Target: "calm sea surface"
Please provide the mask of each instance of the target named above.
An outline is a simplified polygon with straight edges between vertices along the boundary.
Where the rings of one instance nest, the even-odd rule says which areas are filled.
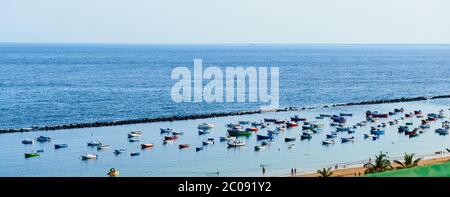
[[[258,109],[261,103],[208,104],[175,103],[170,100],[170,90],[175,81],[170,79],[171,70],[178,66],[192,67],[193,58],[202,58],[204,66],[280,66],[280,106],[300,106],[413,96],[449,94],[450,45],[219,45],[165,46],[147,45],[29,44],[0,44],[0,128],[39,126],[56,124],[115,120],[190,114]],[[257,144],[256,133],[246,140],[248,146],[238,149],[228,149],[225,143],[219,143],[218,138],[226,135],[224,124],[241,120],[259,121],[265,117],[288,118],[297,113],[311,120],[320,113],[353,112],[354,116],[349,119],[349,125],[361,121],[366,109],[387,112],[401,106],[408,110],[422,109],[426,112],[435,112],[444,108],[449,115],[450,99],[432,101],[325,109],[294,112],[273,113],[195,120],[47,132],[16,133],[0,135],[1,151],[0,176],[104,176],[110,167],[118,168],[123,176],[215,176],[218,170],[220,176],[261,176],[260,165],[267,166],[267,176],[284,175],[294,168],[301,172],[312,171],[339,163],[363,161],[380,151],[386,151],[393,157],[401,156],[405,152],[427,154],[450,147],[450,137],[438,135],[432,130],[439,127],[442,120],[432,124],[432,129],[414,139],[397,133],[396,126],[386,128],[386,134],[376,141],[363,139],[363,133],[369,132],[369,126],[361,128],[353,135],[357,137],[356,143],[341,143],[339,139],[333,146],[322,146],[321,142],[332,129],[328,126],[309,141],[299,141],[300,128],[290,129],[276,137],[274,144],[259,152],[254,151],[253,146]],[[171,127],[186,133],[172,144],[163,145],[159,127]],[[217,125],[209,135],[201,136],[197,134],[196,126],[204,121]],[[54,138],[50,143],[21,144],[21,140],[44,135]],[[144,131],[141,142],[129,143],[126,134],[136,128]],[[87,141],[98,140],[113,147],[109,150],[99,151],[86,146]],[[194,147],[201,146],[202,140],[212,137],[216,139],[216,144],[205,147],[203,151],[195,152]],[[79,155],[83,153],[98,153],[100,159],[91,161],[82,161]],[[39,149],[45,150],[40,157],[25,159],[22,153],[35,151]],[[145,142],[155,142],[155,148],[141,150],[138,145]],[[70,148],[54,150],[53,145],[57,143],[68,143]],[[129,152],[116,156],[111,151],[125,147]],[[191,145],[190,149],[180,150],[176,147],[183,142]],[[284,137],[297,137],[297,142],[284,143]],[[130,152],[141,152],[139,157],[130,157]],[[316,121],[329,125],[328,118]],[[288,144],[295,144],[295,148],[288,149]],[[416,126],[421,119],[413,118]],[[260,134],[266,134],[267,130],[260,130]],[[339,134],[341,138],[349,134]],[[401,114],[390,118],[398,118]]]
[[[58,124],[116,120],[229,111],[237,111],[259,109],[262,103],[175,103],[171,101],[170,93],[172,85],[176,82],[170,78],[172,69],[178,66],[193,67],[193,58],[203,58],[203,66],[276,66],[280,67],[280,107],[311,105],[413,96],[433,95],[450,93],[450,45],[181,45],[141,45],[55,44],[0,44],[0,128],[39,126]]]

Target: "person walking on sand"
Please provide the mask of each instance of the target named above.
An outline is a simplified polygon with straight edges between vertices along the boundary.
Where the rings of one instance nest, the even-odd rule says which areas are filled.
[[[294,175],[296,176],[297,171],[295,167],[294,170]]]
[[[264,166],[262,168],[262,173],[264,177],[266,170]]]
[[[294,174],[294,171],[292,167],[291,169],[291,176],[295,175]]]

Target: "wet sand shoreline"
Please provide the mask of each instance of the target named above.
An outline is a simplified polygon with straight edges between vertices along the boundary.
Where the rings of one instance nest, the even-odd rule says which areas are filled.
[[[147,123],[160,122],[169,122],[183,120],[190,120],[212,118],[218,117],[237,116],[244,115],[257,114],[267,112],[276,112],[299,111],[303,110],[324,108],[343,107],[347,106],[370,105],[379,104],[396,103],[409,102],[430,100],[450,98],[450,95],[438,95],[436,96],[425,96],[402,98],[393,99],[377,100],[343,103],[340,104],[324,105],[308,107],[287,107],[282,109],[270,110],[266,111],[260,110],[233,112],[214,113],[206,114],[202,114],[182,116],[171,116],[155,118],[147,118],[126,120],[110,121],[101,122],[83,123],[77,123],[56,125],[44,126],[33,126],[29,128],[18,128],[0,129],[0,134],[7,133],[23,132],[42,131],[52,131],[59,130],[76,129],[87,128],[104,127],[126,125]]]

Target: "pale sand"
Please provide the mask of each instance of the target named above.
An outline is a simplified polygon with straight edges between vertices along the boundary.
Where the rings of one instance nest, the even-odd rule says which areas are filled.
[[[333,170],[333,177],[355,177],[355,173],[356,175],[357,176],[363,176],[364,174],[365,168],[363,167],[352,167],[354,168],[349,168],[343,169]],[[429,159],[424,159],[419,162],[419,166],[422,166],[436,164],[450,161],[450,156],[446,156],[446,157],[433,158]],[[310,172],[312,173],[308,173],[294,176],[295,177],[317,177],[320,175],[319,174],[315,172]],[[398,167],[398,165],[394,163],[391,164],[394,168]]]

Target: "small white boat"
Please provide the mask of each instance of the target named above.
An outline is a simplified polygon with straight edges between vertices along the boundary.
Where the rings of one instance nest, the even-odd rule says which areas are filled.
[[[305,135],[311,135],[315,133],[311,131],[310,131],[303,131],[302,134]]]
[[[229,147],[238,147],[245,146],[245,141],[231,141],[227,143]]]
[[[214,125],[212,124],[207,123],[203,123],[197,126],[199,127],[196,128],[201,129],[210,129],[214,127]]]
[[[131,142],[138,142],[141,140],[139,138],[135,137],[131,138],[129,138],[128,141]]]
[[[236,140],[236,137],[228,136],[226,137],[220,137],[220,141],[232,141]]]
[[[134,138],[141,137],[142,134],[132,133],[128,133],[128,138]]]
[[[40,142],[50,142],[51,140],[51,138],[50,137],[40,136],[36,139],[36,140]]]
[[[86,144],[89,146],[99,146],[103,144],[99,141],[91,141]]]
[[[142,131],[136,130],[137,131],[133,131],[129,132],[132,134],[136,134],[141,135],[144,133]]]
[[[112,147],[109,145],[102,145],[104,144],[97,146],[97,150],[108,149]]]
[[[325,145],[331,144],[335,144],[335,141],[333,140],[326,140],[322,141],[322,144]]]
[[[259,145],[255,145],[254,147],[255,151],[258,151],[262,149],[265,149],[265,146]]]
[[[167,139],[162,142],[165,144],[170,144],[174,142],[176,140]]]
[[[295,146],[295,144],[290,144],[289,146],[288,144],[288,149],[294,148]]]
[[[97,155],[95,154],[82,154],[81,157],[83,160],[93,159],[97,159]]]
[[[22,143],[25,144],[33,144],[34,142],[34,140],[30,139],[29,139],[22,140]]]
[[[203,145],[207,145],[214,144],[214,141],[208,140],[202,142]]]

